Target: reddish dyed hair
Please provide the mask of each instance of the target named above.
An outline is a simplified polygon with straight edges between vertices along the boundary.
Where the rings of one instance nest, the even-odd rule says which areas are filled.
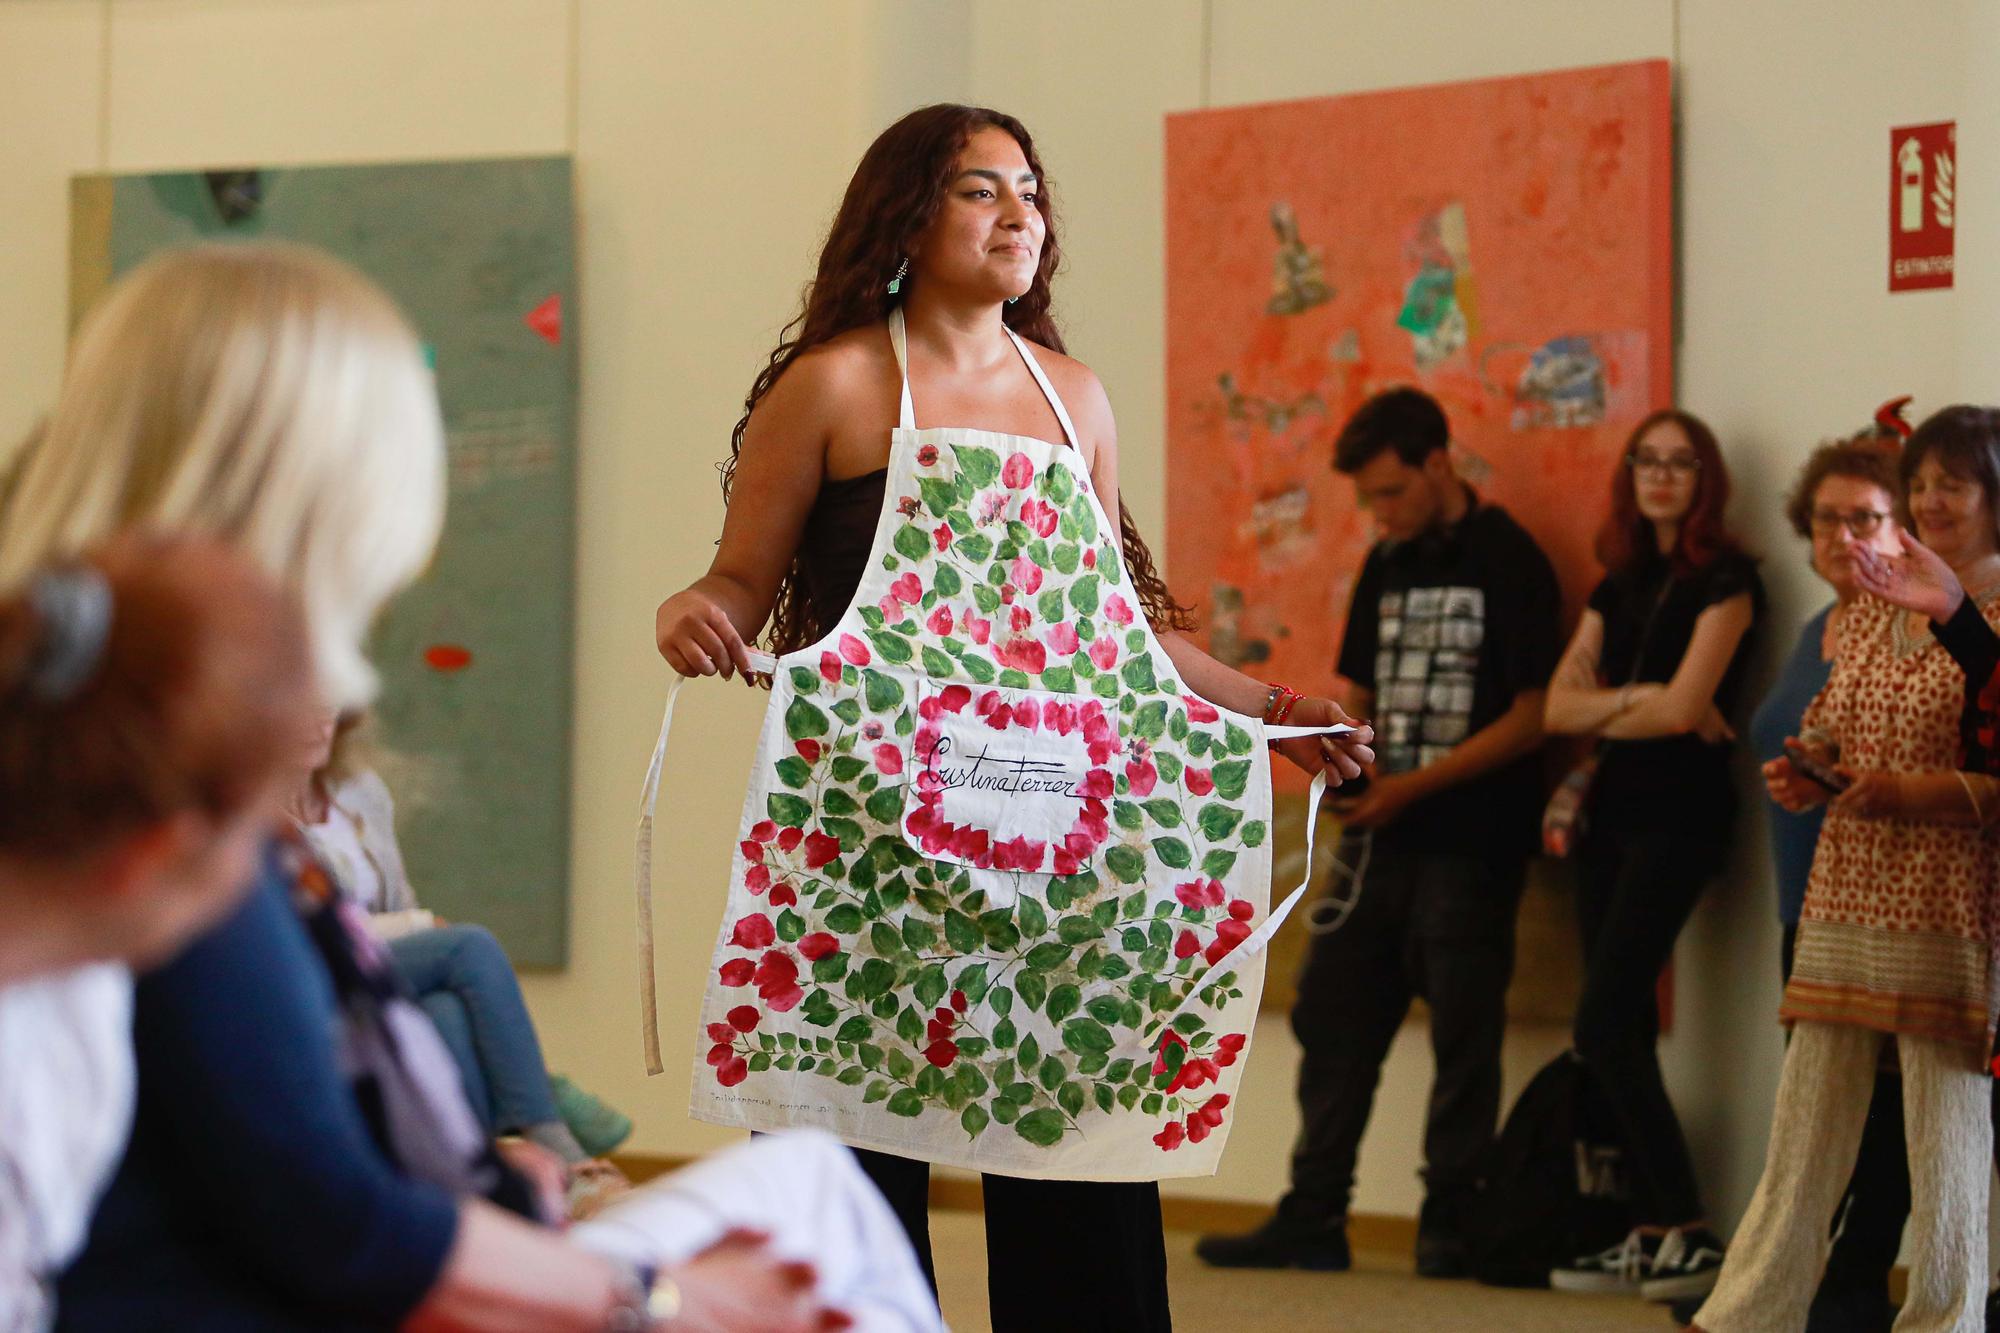
[[[1596,553],[1608,572],[1622,572],[1656,548],[1652,524],[1639,510],[1631,461],[1641,440],[1657,425],[1670,421],[1681,428],[1700,463],[1688,512],[1682,520],[1670,562],[1674,573],[1680,577],[1702,568],[1721,555],[1742,549],[1725,525],[1724,516],[1730,492],[1729,477],[1714,432],[1695,415],[1676,408],[1664,408],[1649,414],[1630,432],[1611,480],[1610,511],[1595,540]]]
[[[214,541],[127,536],[95,549],[80,561],[103,577],[113,597],[110,628],[94,667],[76,690],[51,699],[36,689],[34,678],[52,631],[32,596],[33,582],[0,598],[0,851],[33,859],[69,857],[182,813],[196,812],[219,824],[245,812],[293,767],[319,708],[304,618],[296,603],[242,557]]]
[[[1022,337],[1061,353],[1067,350],[1051,311],[1051,285],[1062,258],[1053,192],[1028,130],[1020,121],[995,109],[938,103],[911,112],[883,131],[863,154],[833,220],[800,312],[788,323],[746,397],[743,414],[732,432],[730,458],[721,465],[723,495],[727,503],[751,412],[798,357],[851,330],[884,322],[901,298],[886,291],[916,240],[935,220],[958,173],[958,160],[971,138],[982,129],[997,128],[1013,137],[1038,181],[1035,204],[1045,223],[1045,237],[1036,274],[1028,291],[1003,308],[1003,321]],[[797,553],[778,591],[764,639],[771,652],[782,655],[820,638],[846,608],[815,606],[803,572],[803,552]],[[1193,629],[1187,609],[1174,601],[1123,501],[1119,518],[1124,559],[1147,616],[1156,628]]]

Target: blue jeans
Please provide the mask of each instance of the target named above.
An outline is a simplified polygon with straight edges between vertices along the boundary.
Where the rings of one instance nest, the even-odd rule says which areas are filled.
[[[460,1069],[470,1103],[489,1133],[505,1133],[558,1120],[540,1047],[511,963],[497,940],[485,928],[473,925],[450,925],[420,931],[395,939],[388,946],[398,969],[442,1034]]]

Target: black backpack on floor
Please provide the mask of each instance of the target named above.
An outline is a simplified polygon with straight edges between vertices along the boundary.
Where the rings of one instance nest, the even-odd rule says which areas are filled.
[[[1471,1273],[1481,1282],[1498,1286],[1547,1287],[1550,1270],[1623,1240],[1633,1225],[1627,1157],[1611,1111],[1581,1058],[1567,1051],[1550,1062],[1528,1084],[1507,1117],[1468,1215],[1466,1232]]]

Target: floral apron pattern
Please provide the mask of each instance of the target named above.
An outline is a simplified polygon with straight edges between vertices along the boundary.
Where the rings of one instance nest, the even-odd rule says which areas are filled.
[[[1140,612],[1112,523],[1091,491],[1065,410],[1028,349],[1015,339],[1071,444],[972,430],[915,428],[907,378],[873,550],[854,602],[824,641],[777,660],[700,1025],[691,1111],[697,1119],[760,1130],[814,1124],[853,1143],[940,1163],[1031,1177],[1144,1180],[1214,1171],[1260,994],[1270,876],[1268,728],[1189,695]],[[650,939],[645,880],[651,824],[641,821],[641,935]],[[899,362],[907,364],[899,310],[890,327]]]

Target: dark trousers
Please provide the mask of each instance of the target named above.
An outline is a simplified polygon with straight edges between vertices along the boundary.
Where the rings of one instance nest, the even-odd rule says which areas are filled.
[[[1657,983],[1696,901],[1719,867],[1715,838],[1663,832],[1588,836],[1578,849],[1579,917],[1585,957],[1585,979],[1575,1019],[1573,1043],[1616,1116],[1631,1160],[1639,1223],[1673,1227],[1706,1217],[1680,1124],[1666,1092],[1657,1054],[1659,1030]]]
[[[1303,1122],[1291,1164],[1291,1188],[1280,1211],[1302,1220],[1334,1220],[1346,1216],[1359,1148],[1388,1050],[1416,995],[1424,998],[1430,1010],[1435,1072],[1424,1139],[1426,1192],[1449,1213],[1470,1190],[1494,1135],[1499,1111],[1506,992],[1514,961],[1514,926],[1526,863],[1517,858],[1488,858],[1377,847],[1372,852],[1356,903],[1342,928],[1313,938],[1291,1023],[1302,1049],[1298,1093]],[[1352,865],[1359,849],[1344,845],[1342,859]]]
[[[1889,1274],[1898,1256],[1902,1235],[1911,1206],[1911,1187],[1908,1171],[1901,1080],[1896,1074],[1878,1074],[1851,1180],[1838,1215],[1840,1224],[1814,1304],[1815,1312],[1855,1306],[1877,1310],[1886,1308]],[[1788,925],[1783,928],[1781,963],[1784,979],[1789,982],[1798,928]]]
[[[988,1174],[983,1177],[990,1320],[994,1333],[1169,1333],[1171,1326],[1159,1188],[1155,1182],[1042,1181]],[[860,1164],[901,1220],[934,1291],[936,1284],[928,1221],[929,1164],[876,1151],[856,1150]]]

